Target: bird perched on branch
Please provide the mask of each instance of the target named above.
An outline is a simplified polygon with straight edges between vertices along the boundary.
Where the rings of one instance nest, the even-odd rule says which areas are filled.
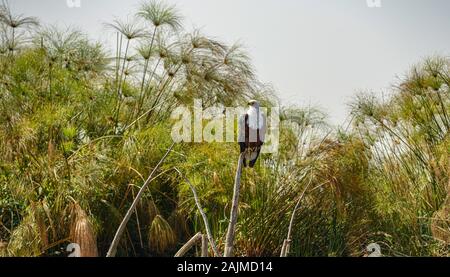
[[[240,150],[241,154],[244,153],[243,165],[247,168],[247,165],[252,168],[255,164],[259,156],[260,152],[265,140],[266,128],[266,119],[260,109],[260,104],[256,100],[252,100],[248,102],[249,108],[244,115],[241,116],[239,120],[239,126],[238,141],[240,146]]]

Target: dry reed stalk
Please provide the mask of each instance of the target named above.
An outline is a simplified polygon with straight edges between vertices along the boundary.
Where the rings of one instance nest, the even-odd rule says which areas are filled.
[[[195,235],[184,245],[183,245],[175,255],[174,257],[183,257],[198,241],[202,239],[202,235],[200,232]]]
[[[233,257],[233,251],[235,235],[237,221],[239,200],[240,187],[243,159],[245,153],[241,153],[239,157],[238,164],[236,172],[232,204],[230,212],[230,218],[226,238],[225,246],[224,257]]]
[[[283,243],[281,251],[280,257],[286,257],[287,255],[287,248],[290,243],[286,238],[283,242]]]
[[[208,220],[205,214],[201,205],[195,188],[186,176],[180,172],[177,168],[174,168],[185,180],[189,186],[193,193],[194,198],[198,209],[203,219],[208,238],[212,248],[215,256],[220,256],[213,238],[212,233],[209,226]]]
[[[167,151],[155,167],[139,191],[137,195],[118,228],[113,239],[113,240],[107,253],[107,257],[114,257],[116,254],[118,245],[121,237],[125,229],[128,222],[135,210],[137,205],[139,202],[145,190],[153,179],[153,177],[156,172],[167,157],[175,145],[175,141]]]
[[[88,217],[82,208],[76,203],[74,205],[73,212],[75,217],[70,231],[71,235],[72,242],[78,244],[80,247],[80,257],[98,257],[98,253],[96,237],[94,229]]]
[[[201,257],[208,257],[208,240],[207,235],[202,235],[202,242],[201,253]]]
[[[292,234],[293,223],[295,218],[296,211],[297,211],[304,196],[307,190],[311,184],[312,182],[312,172],[311,175],[309,182],[298,199],[291,216],[289,225],[288,230],[287,238],[284,240],[281,252],[280,257],[287,257],[290,251],[290,247]]]

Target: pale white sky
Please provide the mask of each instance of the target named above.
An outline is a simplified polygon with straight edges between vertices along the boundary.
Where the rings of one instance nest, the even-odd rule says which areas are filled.
[[[185,18],[184,25],[186,29],[200,28],[204,33],[229,43],[240,41],[245,45],[252,58],[260,79],[273,85],[284,104],[317,105],[328,113],[332,123],[338,124],[344,121],[348,112],[346,104],[355,93],[362,90],[373,90],[378,91],[389,88],[395,81],[397,76],[402,76],[410,67],[425,57],[437,54],[450,56],[450,0],[381,0],[382,8],[369,8],[365,0],[167,0],[165,1],[176,5]],[[9,0],[14,11],[39,17],[44,23],[78,26],[89,34],[92,38],[102,41],[108,41],[114,34],[105,30],[103,23],[109,22],[115,17],[124,17],[134,14],[141,0],[81,0],[81,8],[69,8],[64,0]]]

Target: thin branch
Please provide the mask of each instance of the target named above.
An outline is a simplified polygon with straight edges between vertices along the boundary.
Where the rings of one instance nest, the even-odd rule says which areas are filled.
[[[213,250],[214,254],[216,257],[220,256],[220,255],[215,244],[209,225],[208,220],[205,214],[201,205],[195,188],[186,176],[176,168],[173,168],[181,175],[179,176],[183,177],[189,186],[193,193],[194,198],[198,209],[203,219],[208,238],[209,241]]]
[[[280,257],[286,257],[290,250],[290,245],[291,241],[293,224],[295,217],[296,212],[298,209],[302,200],[303,200],[305,194],[312,182],[312,175],[311,173],[309,182],[303,191],[298,200],[296,204],[292,213],[289,225],[287,237],[284,241],[283,244]]]
[[[191,238],[185,245],[183,245],[175,255],[174,257],[183,257],[198,241],[202,239],[202,234],[199,232]]]
[[[208,257],[208,239],[207,235],[202,235],[202,244],[201,253],[201,257]]]
[[[236,226],[237,222],[238,210],[239,201],[240,187],[242,169],[243,159],[245,153],[241,153],[239,157],[238,164],[236,172],[235,180],[233,197],[231,209],[230,213],[230,217],[228,229],[226,237],[224,257],[233,257],[233,250],[235,234]]]
[[[107,253],[107,257],[114,257],[116,254],[118,245],[121,237],[126,227],[126,225],[134,212],[145,190],[153,179],[153,176],[164,161],[167,157],[175,145],[175,141],[170,147],[151,173],[139,191],[131,206],[127,212],[125,216],[117,230],[113,240],[109,249]]]

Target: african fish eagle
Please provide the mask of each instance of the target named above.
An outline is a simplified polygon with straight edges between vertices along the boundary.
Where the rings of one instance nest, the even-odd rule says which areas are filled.
[[[248,102],[249,107],[245,114],[242,115],[239,120],[239,124],[238,141],[240,146],[240,150],[241,154],[244,153],[243,162],[244,167],[247,167],[247,163],[248,161],[248,166],[252,168],[255,164],[259,156],[260,152],[265,140],[266,128],[266,120],[263,114],[260,109],[260,105],[256,100],[252,100]]]

